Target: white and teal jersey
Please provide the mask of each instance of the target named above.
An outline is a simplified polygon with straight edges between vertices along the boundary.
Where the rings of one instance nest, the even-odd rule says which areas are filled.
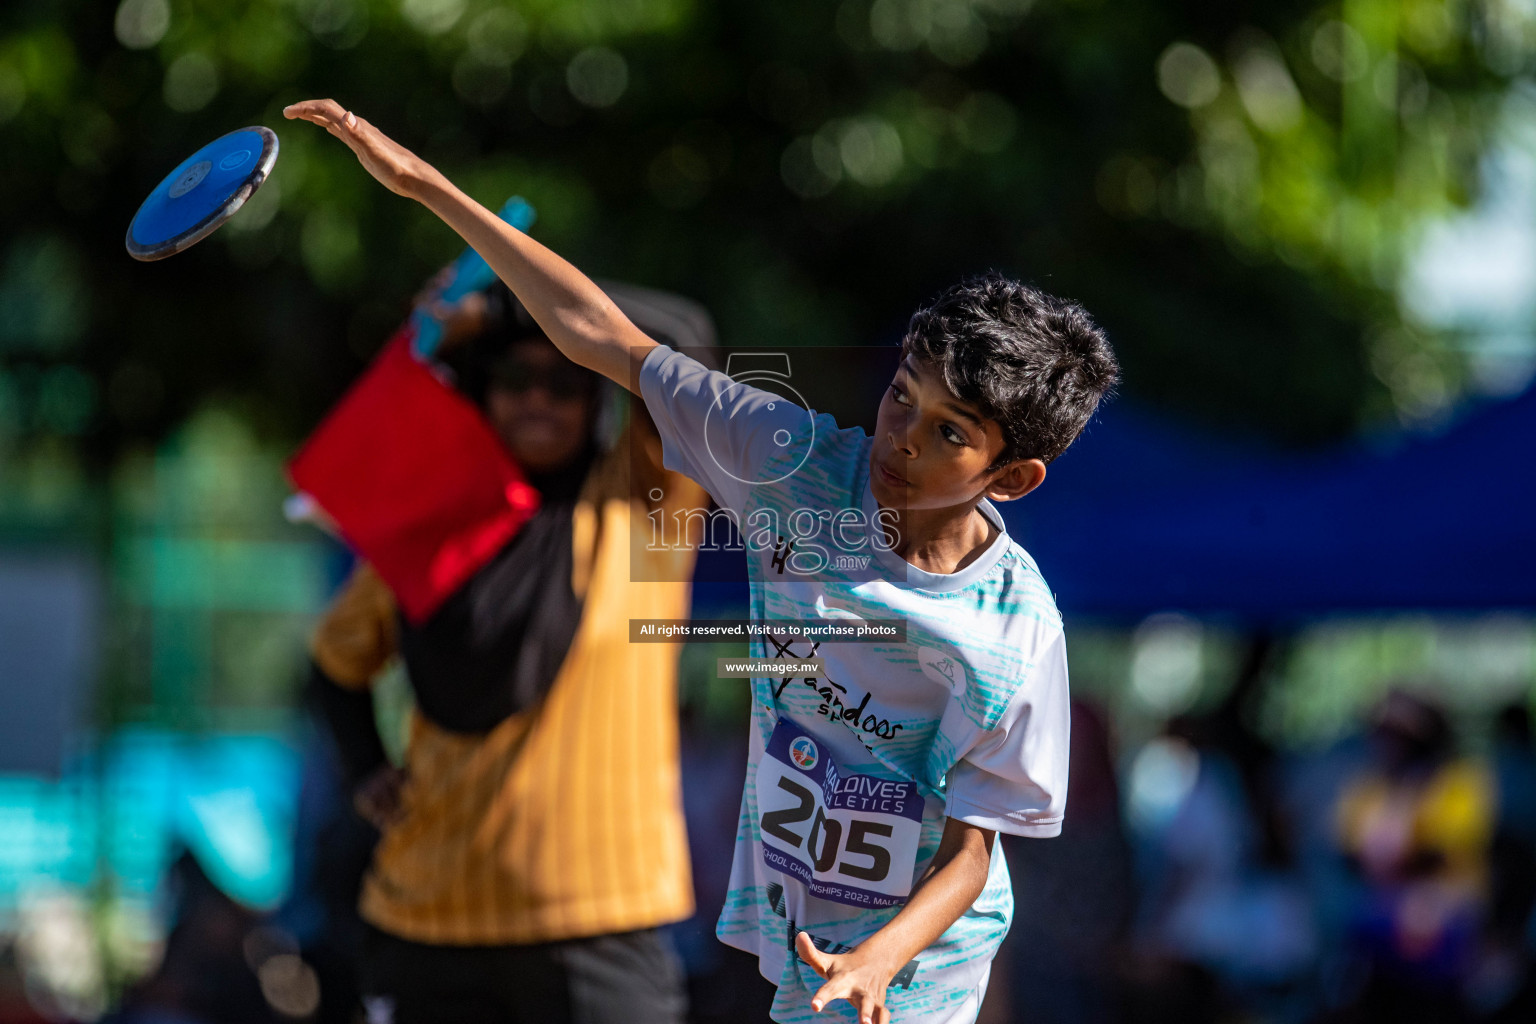
[[[641,392],[663,439],[665,465],[693,477],[738,519],[746,543],[753,620],[904,620],[905,642],[826,642],[778,634],[755,641],[753,655],[786,661],[784,676],[752,679],[753,711],[749,759],[728,896],[716,930],[723,942],[758,955],[762,975],[779,986],[771,1017],[786,1024],[857,1017],[843,1000],[814,1015],[809,1000],[823,981],[792,952],[796,933],[803,930],[825,951],[855,948],[894,916],[937,850],[947,816],[1006,833],[1045,837],[1059,833],[1066,798],[1069,726],[1067,670],[1061,617],[1034,561],[1004,533],[975,561],[954,575],[927,574],[878,544],[881,512],[868,489],[870,437],[662,347],[649,355],[641,373]],[[947,1024],[974,1019],[984,993],[991,961],[1009,926],[1014,904],[1001,847],[996,845],[986,888],[973,907],[894,978],[886,1005],[901,1024]],[[794,674],[793,659],[821,658],[819,672]],[[981,511],[1002,531],[996,510],[983,501]]]

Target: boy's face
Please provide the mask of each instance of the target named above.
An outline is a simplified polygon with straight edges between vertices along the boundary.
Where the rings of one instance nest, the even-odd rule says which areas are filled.
[[[954,396],[930,365],[909,354],[899,367],[880,404],[871,454],[871,491],[883,507],[915,511],[965,506],[984,496],[994,500],[1011,500],[1031,491],[1045,478],[1045,465],[1038,459],[1017,460],[991,470],[1006,446],[999,423],[985,417],[977,407]]]
[[[545,338],[536,336],[514,343],[497,367],[486,394],[486,409],[489,419],[513,457],[525,471],[538,474],[561,470],[578,459],[587,442],[596,398],[595,377],[567,359]]]

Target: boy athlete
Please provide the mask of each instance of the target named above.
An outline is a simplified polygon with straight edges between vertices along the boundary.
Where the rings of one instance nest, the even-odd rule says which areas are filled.
[[[994,843],[996,831],[1045,837],[1059,833],[1065,804],[1068,744],[1067,674],[1060,617],[1032,559],[1009,539],[990,500],[1016,500],[1041,484],[1048,463],[1075,439],[1116,377],[1117,365],[1104,337],[1082,309],[996,276],[964,283],[914,317],[872,438],[718,373],[646,337],[580,272],[464,195],[435,169],[330,99],[292,104],[284,114],[318,123],[350,146],[366,169],[392,191],[427,205],[482,255],[568,357],[641,395],[662,435],[666,465],[693,477],[742,522],[748,543],[753,618],[765,620],[905,620],[906,643],[806,643],[771,637],[774,657],[822,659],[817,671],[754,679],[751,751],[730,888],[717,931],[724,942],[757,954],[762,974],[778,986],[771,1017],[794,1024],[826,1011],[845,1019],[950,1024],[974,1019],[1013,908],[1006,866]],[[799,557],[783,534],[804,538],[808,522],[826,523],[835,544],[870,556],[867,572],[833,568],[860,562]]]

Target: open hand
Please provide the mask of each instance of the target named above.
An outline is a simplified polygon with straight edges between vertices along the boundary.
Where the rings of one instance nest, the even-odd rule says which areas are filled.
[[[415,296],[412,303],[414,309],[423,312],[438,322],[442,330],[437,352],[446,352],[481,334],[489,324],[490,310],[489,301],[484,291],[471,291],[454,301],[442,299],[442,293],[452,281],[453,271],[451,267],[439,272],[426,287]]]
[[[408,776],[407,770],[391,765],[385,765],[371,774],[358,786],[353,795],[354,808],[358,814],[382,832],[402,817],[404,808],[403,793]]]
[[[889,1024],[890,1016],[884,1004],[887,988],[894,973],[878,964],[865,962],[858,949],[850,953],[837,955],[824,953],[816,948],[809,935],[802,931],[796,937],[796,951],[826,982],[812,997],[812,1010],[818,1013],[833,1000],[846,999],[858,1013],[862,1024]]]
[[[284,115],[289,119],[303,119],[321,126],[348,145],[368,172],[392,192],[414,199],[413,188],[436,172],[430,165],[385,135],[368,121],[345,109],[333,99],[305,100],[284,108]]]

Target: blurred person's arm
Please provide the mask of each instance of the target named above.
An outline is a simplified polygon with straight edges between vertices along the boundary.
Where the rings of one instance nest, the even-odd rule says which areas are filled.
[[[634,391],[638,385],[639,367],[656,343],[636,327],[601,289],[576,268],[463,193],[431,165],[384,135],[367,121],[347,111],[333,100],[310,100],[287,106],[284,116],[308,120],[324,128],[352,148],[366,170],[392,191],[427,206],[474,248],[499,275],[557,347],[574,362]]]
[[[370,565],[359,566],[338,593],[318,625],[311,642],[311,672],[307,687],[309,700],[322,717],[335,744],[345,784],[360,815],[382,828],[390,822],[398,811],[404,772],[390,763],[376,724],[372,692],[373,680],[396,652],[394,597]]]
[[[458,348],[487,329],[493,321],[489,298],[484,290],[471,291],[455,300],[443,299],[443,292],[452,279],[453,267],[448,267],[438,273],[413,299],[412,307],[425,312],[439,323],[442,333],[434,355],[439,356]]]
[[[307,701],[319,715],[329,733],[338,757],[345,784],[350,792],[389,760],[376,727],[371,689],[355,689],[343,686],[333,679],[312,659],[306,689]]]

